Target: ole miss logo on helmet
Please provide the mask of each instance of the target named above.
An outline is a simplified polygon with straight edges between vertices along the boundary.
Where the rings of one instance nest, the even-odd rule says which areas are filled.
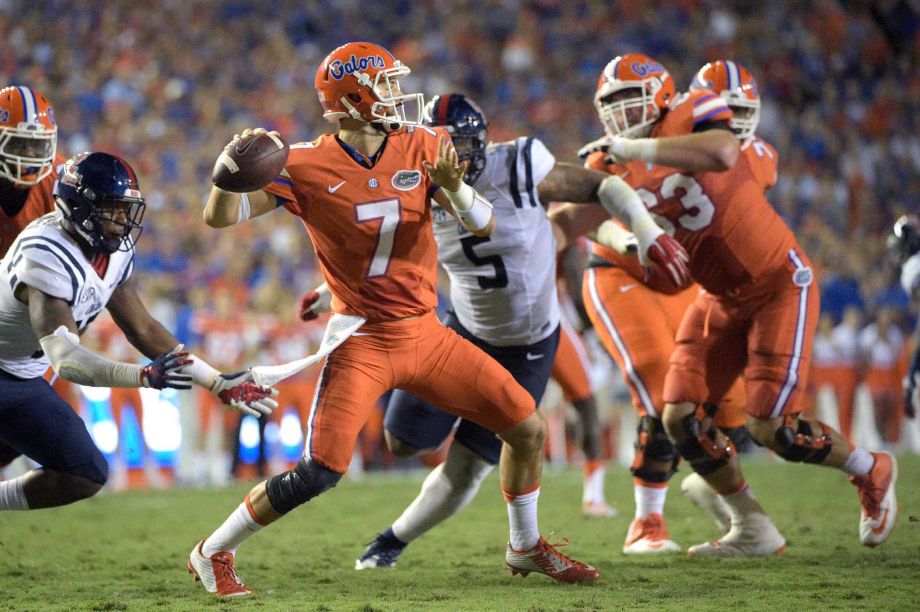
[[[386,65],[383,57],[379,55],[369,56],[358,58],[356,55],[352,54],[349,60],[345,62],[338,60],[333,60],[329,65],[329,75],[336,80],[340,80],[347,74],[353,74],[360,71],[366,71],[368,67],[382,69]]]

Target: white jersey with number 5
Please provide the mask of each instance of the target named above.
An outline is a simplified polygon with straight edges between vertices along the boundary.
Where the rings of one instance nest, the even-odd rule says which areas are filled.
[[[438,207],[434,207],[434,229],[438,247],[438,259],[449,275],[451,283],[450,297],[453,309],[460,323],[477,337],[495,346],[517,346],[535,343],[549,336],[559,324],[560,315],[556,290],[556,248],[551,226],[537,193],[537,187],[555,165],[555,158],[538,139],[521,137],[508,142],[487,145],[485,169],[472,186],[493,204],[496,228],[490,237],[476,237],[468,231],[451,215]]]
[[[68,302],[78,328],[81,332],[102,311],[115,289],[129,277],[133,269],[133,250],[111,254],[104,278],[100,277],[74,240],[61,226],[62,218],[59,213],[50,213],[32,222],[18,236],[5,256],[0,262],[0,369],[21,378],[31,378],[42,376],[49,366],[30,321],[29,307],[13,297],[15,290],[23,284]]]

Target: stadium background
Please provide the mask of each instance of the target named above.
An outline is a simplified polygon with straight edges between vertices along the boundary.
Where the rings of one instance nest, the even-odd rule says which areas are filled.
[[[477,98],[490,120],[494,141],[528,133],[540,137],[561,160],[575,161],[576,148],[602,133],[591,101],[598,75],[608,59],[627,51],[642,51],[664,63],[682,90],[705,61],[727,57],[743,63],[757,78],[764,104],[759,132],[780,151],[780,178],[770,197],[818,267],[824,310],[836,325],[849,305],[859,310],[861,328],[891,316],[905,338],[914,327],[910,306],[886,260],[884,241],[895,217],[920,208],[920,22],[913,2],[777,1],[761,3],[694,0],[635,2],[609,2],[492,0],[481,2],[239,1],[118,1],[8,0],[0,2],[0,30],[6,43],[0,53],[0,82],[33,86],[52,100],[59,124],[59,150],[67,156],[91,148],[121,154],[137,168],[148,204],[136,269],[148,306],[189,345],[229,371],[257,361],[280,363],[307,353],[322,327],[298,323],[293,309],[298,295],[319,282],[305,232],[295,220],[280,212],[226,232],[206,229],[200,217],[214,157],[234,132],[254,125],[278,130],[291,141],[308,140],[331,127],[324,123],[312,86],[315,68],[327,51],[349,40],[368,39],[385,45],[414,70],[402,89],[433,94],[456,89]],[[158,406],[186,431],[183,446],[215,451],[235,417],[213,427],[223,413],[202,398]],[[121,444],[106,415],[107,403],[82,397],[83,411],[113,453],[139,447],[137,428],[123,427]],[[95,328],[92,341],[122,359],[136,356],[103,320]],[[888,368],[882,392],[899,398],[897,363],[862,363],[860,369]],[[301,413],[309,402],[309,376],[285,390],[287,405],[299,398]],[[372,431],[364,455],[375,466],[389,464]],[[295,419],[286,427],[288,454],[299,452]],[[178,446],[178,429],[171,427],[159,434]],[[883,432],[889,445],[897,441],[897,431]],[[126,461],[144,463],[142,453]]]

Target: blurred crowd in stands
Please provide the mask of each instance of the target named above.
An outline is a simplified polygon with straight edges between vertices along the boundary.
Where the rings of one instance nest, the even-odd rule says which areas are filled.
[[[242,128],[260,126],[280,131],[289,141],[310,140],[327,130],[312,86],[316,67],[326,53],[343,42],[365,39],[383,44],[413,69],[402,90],[434,94],[458,89],[478,100],[490,119],[493,141],[529,133],[542,139],[560,160],[576,161],[576,149],[602,132],[592,102],[597,77],[610,58],[628,51],[642,51],[664,63],[682,90],[705,61],[730,57],[748,67],[757,78],[764,105],[759,132],[780,151],[780,177],[770,199],[795,231],[818,268],[827,329],[849,322],[857,336],[873,334],[855,363],[881,359],[872,348],[889,341],[898,356],[913,328],[914,316],[886,258],[884,241],[896,216],[920,208],[920,23],[915,1],[777,0],[766,2],[723,0],[622,1],[542,0],[334,0],[131,0],[0,0],[1,83],[30,85],[45,94],[55,107],[60,129],[59,148],[66,156],[91,148],[122,154],[138,171],[149,204],[135,270],[154,312],[190,344],[229,369],[257,359],[284,360],[302,355],[297,337],[308,343],[322,330],[296,321],[296,297],[319,282],[306,234],[295,218],[281,211],[228,231],[210,230],[200,221],[212,164],[224,144]],[[840,360],[857,359],[841,348]]]

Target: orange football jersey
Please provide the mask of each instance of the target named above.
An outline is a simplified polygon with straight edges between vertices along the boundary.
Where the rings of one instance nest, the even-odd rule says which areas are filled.
[[[436,188],[421,165],[423,160],[434,163],[438,156],[438,136],[444,131],[421,127],[401,129],[388,135],[380,151],[368,161],[330,133],[311,142],[292,145],[289,158],[284,170],[265,190],[281,199],[288,210],[301,218],[313,243],[322,272],[332,295],[332,310],[339,313],[362,316],[371,321],[394,320],[423,314],[437,306],[436,281],[436,243],[433,234],[430,197]]]
[[[757,135],[751,143],[743,147],[740,154],[746,157],[757,182],[762,185],[765,190],[772,188],[775,184],[777,180],[778,153],[774,147]]]
[[[10,216],[5,209],[9,209],[6,202],[0,208],[0,258],[2,258],[18,234],[32,221],[55,210],[54,199],[52,193],[54,183],[58,176],[58,169],[66,160],[63,156],[58,155],[51,173],[36,185],[24,189],[9,187],[15,198],[23,191],[29,191],[21,208]]]
[[[673,168],[636,161],[625,164],[605,164],[603,153],[594,153],[587,161],[588,166],[618,175],[635,188],[660,225],[675,237],[687,250],[691,260],[689,266],[693,278],[710,293],[722,295],[759,281],[784,268],[788,253],[797,243],[791,231],[767,201],[764,190],[776,177],[756,154],[758,150],[772,151],[772,147],[759,149],[752,144],[750,153],[740,154],[734,168],[724,172],[687,173]],[[695,110],[711,104],[716,94],[707,90],[695,90],[679,96],[652,132],[653,138],[691,134],[695,124],[705,119],[696,116]],[[592,248],[593,253],[619,265],[624,258],[611,249],[595,244]],[[711,121],[729,120],[732,112],[726,107],[704,118]]]

